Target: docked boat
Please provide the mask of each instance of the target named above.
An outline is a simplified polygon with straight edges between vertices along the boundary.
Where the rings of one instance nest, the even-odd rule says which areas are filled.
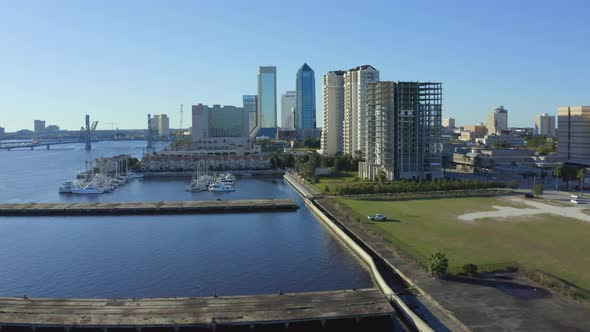
[[[142,178],[145,176],[142,174],[140,174],[132,172],[128,172],[127,174],[127,178],[129,179]]]
[[[76,186],[72,187],[72,189],[71,193],[74,194],[102,194],[106,191],[103,189],[92,184],[87,184],[89,185],[81,186]]]
[[[206,183],[198,181],[193,181],[187,186],[186,191],[193,192],[197,192],[206,191],[208,190],[208,186]]]
[[[72,189],[75,185],[76,184],[72,181],[67,181],[63,183],[62,183],[59,188],[59,193],[72,193]]]
[[[214,182],[208,186],[208,190],[211,192],[228,192],[235,191],[235,189],[233,185],[229,185],[223,184],[219,182]]]

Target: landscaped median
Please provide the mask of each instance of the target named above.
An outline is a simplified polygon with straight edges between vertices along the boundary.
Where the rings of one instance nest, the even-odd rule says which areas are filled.
[[[505,262],[516,262],[527,270],[541,270],[583,288],[590,289],[590,267],[587,254],[590,250],[590,223],[553,214],[546,214],[515,216],[507,218],[486,218],[469,221],[461,220],[459,216],[469,213],[495,210],[494,206],[517,208],[523,208],[522,204],[503,197],[473,197],[393,200],[382,197],[356,198],[332,197],[342,209],[349,210],[353,217],[369,231],[378,233],[387,242],[425,266],[429,256],[436,252],[443,252],[449,260],[449,272],[454,273],[461,273],[465,264],[477,264],[480,270],[495,269],[514,264]],[[379,213],[389,216],[386,222],[368,222],[367,216]]]

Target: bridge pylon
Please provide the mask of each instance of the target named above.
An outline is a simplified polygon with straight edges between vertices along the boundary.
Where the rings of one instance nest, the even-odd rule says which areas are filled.
[[[87,115],[85,117],[85,149],[87,150],[91,150],[91,138],[90,121],[90,117],[91,116]]]

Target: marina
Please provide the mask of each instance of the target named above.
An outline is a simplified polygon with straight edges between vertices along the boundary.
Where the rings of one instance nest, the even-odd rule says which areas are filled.
[[[0,152],[0,171],[6,177],[0,184],[0,204],[42,205],[48,203],[91,205],[137,203],[213,202],[222,205],[235,200],[292,200],[299,208],[273,212],[251,211],[228,213],[113,215],[108,214],[71,216],[0,216],[0,229],[3,235],[0,250],[5,253],[0,259],[0,297],[59,298],[154,298],[228,296],[349,290],[374,287],[367,269],[309,210],[293,188],[271,172],[235,171],[237,190],[229,192],[188,192],[184,190],[191,180],[193,172],[180,176],[159,176],[155,174],[129,181],[109,194],[87,195],[59,194],[56,185],[72,177],[85,160],[128,154],[135,158],[142,157],[145,142],[97,142],[91,151],[86,151],[83,144],[61,145],[49,150]]]

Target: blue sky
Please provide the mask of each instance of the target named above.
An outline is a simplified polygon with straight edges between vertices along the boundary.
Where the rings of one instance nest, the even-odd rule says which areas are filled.
[[[535,113],[555,113],[559,105],[590,105],[590,30],[587,18],[590,1],[433,1],[368,1],[221,1],[59,1],[0,0],[0,125],[11,131],[32,127],[33,119],[43,119],[67,129],[80,128],[86,113],[100,122],[99,127],[143,128],[147,113],[168,113],[173,128],[179,125],[179,104],[185,104],[184,127],[190,126],[190,103],[241,105],[242,94],[257,94],[256,70],[259,65],[277,65],[279,94],[294,88],[296,71],[306,61],[316,72],[318,120],[321,124],[321,76],[330,70],[345,69],[368,63],[380,70],[382,80],[440,81],[444,83],[444,116],[454,116],[461,125],[485,120],[486,112],[500,104],[509,109],[509,126],[532,126]]]

